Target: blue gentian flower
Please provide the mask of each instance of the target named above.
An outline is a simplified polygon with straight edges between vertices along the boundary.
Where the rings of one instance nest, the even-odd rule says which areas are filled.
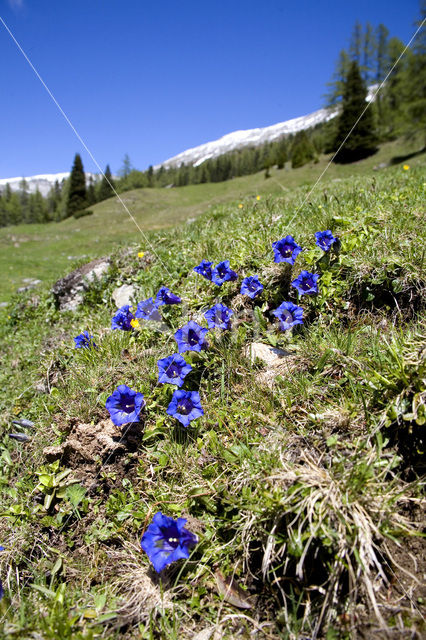
[[[97,348],[97,346],[94,341],[94,338],[87,330],[82,333],[74,338],[75,344],[75,348],[91,348],[89,347]]]
[[[159,512],[155,514],[151,523],[144,534],[141,541],[141,547],[147,554],[157,573],[159,573],[169,564],[182,558],[188,558],[190,549],[196,545],[198,541],[197,536],[185,528],[186,519],[180,518],[176,520]]]
[[[178,354],[172,354],[174,355],[158,360],[157,362],[159,373],[158,383],[163,384],[167,383],[176,385],[180,387],[184,384],[184,379],[188,373],[192,370],[192,366],[186,362],[182,356]]]
[[[139,416],[145,404],[144,395],[131,389],[126,385],[119,385],[112,395],[108,397],[105,405],[110,414],[111,419],[114,424],[118,426],[133,422],[139,422]]]
[[[204,259],[203,259],[200,264],[193,269],[195,272],[201,275],[207,279],[210,280],[212,279],[212,272],[213,262],[209,262]]]
[[[199,393],[194,391],[176,390],[173,394],[172,399],[167,409],[167,413],[177,419],[185,427],[187,427],[191,421],[196,419],[204,414],[204,411],[201,405]]]
[[[208,331],[209,330],[202,327],[192,320],[181,328],[177,330],[174,336],[178,346],[179,353],[187,351],[194,351],[198,352],[208,347],[208,344],[205,340],[205,336]]]
[[[212,280],[216,285],[221,286],[226,281],[234,281],[238,279],[238,274],[230,268],[230,261],[226,260],[219,263],[214,269],[212,273]]]
[[[230,319],[234,312],[232,310],[221,303],[219,303],[207,311],[204,315],[207,320],[209,328],[220,328],[224,330],[230,329]]]
[[[315,232],[316,243],[322,250],[326,252],[330,250],[331,246],[336,242],[337,238],[335,238],[330,230],[326,230],[322,232]]]
[[[283,332],[298,324],[303,324],[303,309],[296,305],[291,302],[283,302],[279,307],[271,312],[280,320],[280,327]]]
[[[135,313],[135,317],[151,321],[161,321],[161,317],[159,313],[157,304],[154,302],[152,296],[146,300],[139,302]]]
[[[124,305],[118,310],[116,314],[112,319],[112,324],[111,326],[113,330],[120,329],[126,331],[130,331],[132,328],[131,321],[136,318],[130,310],[130,305]]]
[[[313,294],[318,292],[318,287],[317,282],[319,278],[319,274],[313,274],[304,270],[300,274],[295,280],[291,282],[291,286],[297,289],[297,290],[301,296],[305,294]]]
[[[244,295],[248,295],[249,297],[253,299],[262,291],[264,287],[260,282],[257,275],[251,276],[245,278],[242,283],[240,293]]]
[[[181,303],[181,298],[175,294],[171,293],[170,289],[164,286],[159,289],[156,298],[155,303],[157,307],[163,305],[172,305]]]
[[[296,257],[303,249],[297,244],[292,236],[288,235],[286,237],[278,241],[271,243],[274,251],[274,262],[279,263],[284,261],[292,265],[294,265]]]

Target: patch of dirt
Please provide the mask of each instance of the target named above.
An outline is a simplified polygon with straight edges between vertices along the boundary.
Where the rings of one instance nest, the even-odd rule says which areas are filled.
[[[59,459],[62,464],[68,468],[76,470],[74,476],[83,484],[93,483],[93,479],[97,476],[101,465],[110,466],[126,456],[127,458],[120,466],[126,467],[126,461],[129,465],[131,461],[126,455],[137,450],[141,440],[141,434],[143,426],[141,423],[132,423],[119,427],[113,424],[111,420],[107,419],[102,421],[95,425],[91,424],[74,424],[65,441],[59,445],[47,447],[42,451],[48,463]]]

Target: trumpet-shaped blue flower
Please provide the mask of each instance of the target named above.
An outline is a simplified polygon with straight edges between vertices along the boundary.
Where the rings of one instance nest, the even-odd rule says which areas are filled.
[[[162,286],[159,290],[156,296],[155,303],[157,307],[163,305],[172,305],[181,303],[181,298],[171,292],[169,288]]]
[[[271,243],[274,251],[274,262],[279,263],[283,261],[293,265],[297,256],[303,249],[297,244],[292,236],[288,235],[286,237],[278,241]]]
[[[158,383],[163,384],[167,383],[176,385],[180,387],[184,384],[184,379],[188,373],[192,370],[192,366],[186,362],[184,358],[179,354],[172,354],[174,355],[158,360],[157,362],[159,373]]]
[[[212,280],[212,274],[213,262],[209,262],[204,259],[203,259],[200,264],[193,269],[194,271],[209,280]]]
[[[118,426],[133,422],[139,422],[139,416],[145,404],[144,397],[142,393],[133,390],[126,385],[119,385],[112,395],[108,397],[105,405],[110,414],[111,419],[114,424]]]
[[[157,304],[154,302],[152,296],[149,299],[139,302],[135,313],[135,317],[151,321],[161,321],[161,316],[159,313]]]
[[[230,268],[230,261],[226,260],[219,263],[214,269],[212,273],[212,280],[216,285],[221,286],[226,281],[234,281],[238,279],[238,274]]]
[[[191,320],[181,328],[177,330],[174,336],[178,346],[179,353],[187,351],[194,351],[198,352],[208,347],[208,344],[205,339],[205,335],[208,333],[208,329],[203,328],[195,322]]]
[[[207,320],[209,328],[220,328],[226,330],[230,328],[230,319],[234,312],[232,310],[221,303],[219,303],[207,311],[204,315]]]
[[[260,282],[257,275],[251,276],[245,278],[242,283],[240,293],[244,295],[248,295],[249,297],[253,299],[260,293],[261,293],[264,287]]]
[[[82,333],[74,338],[75,344],[75,348],[97,348],[97,345],[95,344],[93,336],[89,334],[87,330]]]
[[[298,324],[303,324],[303,309],[296,305],[291,302],[283,302],[279,307],[271,312],[280,320],[280,327],[283,332],[289,329]]]
[[[328,252],[332,246],[337,240],[337,238],[335,238],[330,230],[326,230],[322,232],[315,232],[316,243],[323,251]]]
[[[177,419],[185,428],[192,421],[205,414],[201,405],[199,393],[195,391],[176,390],[173,394],[172,399],[167,409],[167,413]]]
[[[291,286],[297,289],[297,290],[301,296],[305,294],[313,294],[318,292],[318,287],[317,282],[319,278],[319,274],[313,274],[304,270],[300,274],[295,280],[291,282]]]
[[[155,514],[151,523],[144,534],[141,541],[141,547],[147,554],[157,573],[159,573],[169,564],[182,558],[188,558],[190,549],[196,545],[198,541],[197,536],[185,528],[186,519],[180,518],[176,520],[159,512]]]
[[[126,331],[130,331],[132,328],[131,321],[136,318],[130,310],[130,305],[124,305],[118,310],[116,314],[112,319],[112,324],[111,326],[113,330],[120,329]]]

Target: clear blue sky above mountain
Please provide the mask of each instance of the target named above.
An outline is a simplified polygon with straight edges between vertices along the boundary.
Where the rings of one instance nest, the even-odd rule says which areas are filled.
[[[0,0],[0,14],[11,30],[102,167],[109,163],[114,173],[120,168],[124,154],[128,153],[134,166],[141,169],[160,162],[186,149],[217,138],[234,130],[266,126],[308,113],[323,106],[323,95],[340,49],[347,47],[354,22],[385,23],[392,35],[408,42],[420,13],[418,0],[314,0],[216,0],[212,2],[164,0],[157,2],[142,0]],[[1,97],[0,104],[0,178],[70,170],[75,151],[81,152],[86,170],[97,170],[0,22]]]

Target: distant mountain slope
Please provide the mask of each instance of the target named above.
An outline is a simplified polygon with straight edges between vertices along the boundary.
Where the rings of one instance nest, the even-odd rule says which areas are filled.
[[[50,174],[44,174],[26,177],[17,177],[0,179],[0,193],[8,183],[13,191],[17,191],[21,190],[22,179],[23,181],[25,179],[28,193],[34,193],[38,190],[45,197],[48,193],[57,180],[61,184],[62,180],[67,179],[71,172],[62,172],[64,173]],[[86,173],[86,181],[91,177],[96,182],[99,178],[98,174]]]
[[[205,161],[247,146],[258,146],[275,140],[286,135],[294,134],[330,120],[338,114],[338,107],[333,108],[322,108],[307,115],[295,118],[262,128],[235,131],[224,136],[217,140],[209,142],[187,150],[154,167],[157,171],[161,166],[166,169],[182,166],[182,164],[198,166]],[[374,95],[378,85],[371,85],[368,89],[367,102],[374,100]]]
[[[337,114],[337,109],[320,109],[310,114],[295,118],[267,127],[236,131],[228,134],[217,140],[209,142],[187,150],[167,160],[163,163],[154,167],[157,171],[162,165],[165,169],[182,166],[181,164],[198,166],[207,160],[247,146],[257,146],[277,139],[285,135],[293,134],[334,118]]]

